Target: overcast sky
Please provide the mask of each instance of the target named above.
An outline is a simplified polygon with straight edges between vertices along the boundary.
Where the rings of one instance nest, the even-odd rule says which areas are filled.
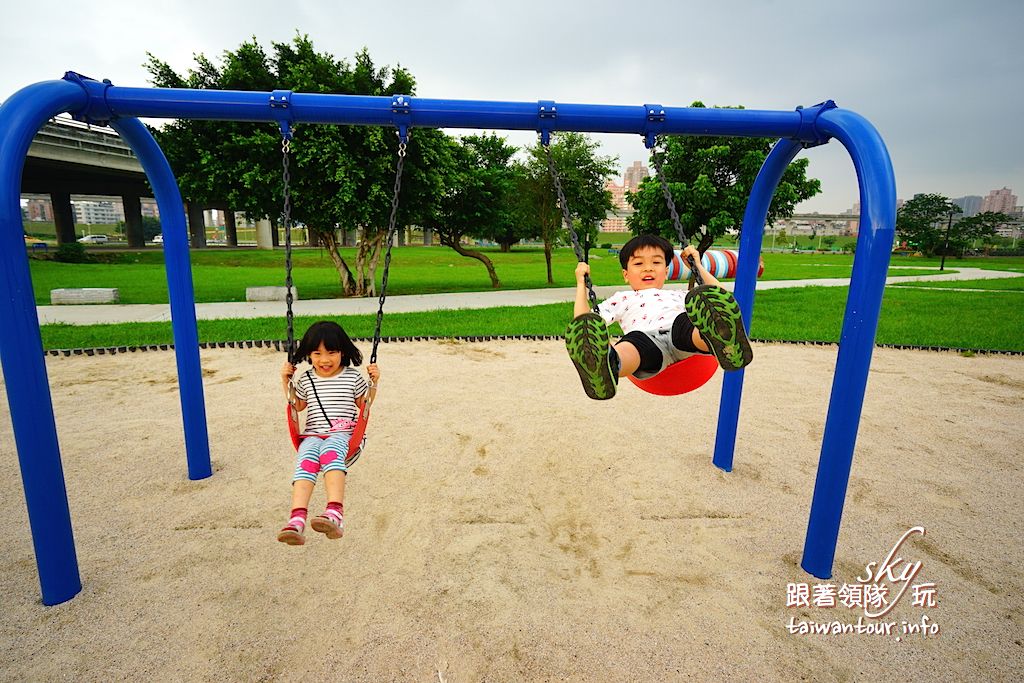
[[[550,100],[581,103],[685,106],[698,99],[708,105],[742,105],[750,109],[789,110],[828,99],[867,118],[879,129],[892,155],[901,199],[923,191],[949,196],[982,195],[1005,185],[1024,196],[1024,3],[1020,0],[935,1],[861,0],[688,2],[682,1],[525,0],[464,2],[313,0],[222,2],[187,0],[132,1],[112,0],[105,2],[7,2],[0,28],[0,99],[30,83],[58,78],[68,69],[125,86],[148,86],[144,62],[148,50],[182,73],[194,66],[193,53],[215,58],[254,36],[269,50],[271,42],[291,41],[297,31],[310,35],[317,49],[347,59],[365,45],[378,65],[403,65],[418,79],[418,97],[518,101]],[[844,212],[857,200],[856,178],[845,150],[836,142],[807,151],[811,175],[822,180],[822,194],[798,207],[799,211]],[[618,156],[622,167],[646,156],[640,136],[601,135],[605,153]],[[530,133],[509,133],[514,144],[530,143]]]

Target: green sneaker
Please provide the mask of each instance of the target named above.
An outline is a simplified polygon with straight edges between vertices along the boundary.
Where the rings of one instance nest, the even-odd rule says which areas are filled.
[[[568,326],[565,335],[566,347],[582,381],[586,393],[591,399],[604,400],[614,397],[618,378],[613,366],[610,350],[610,337],[606,323],[600,315],[590,312],[575,318]]]
[[[688,292],[685,300],[686,312],[694,326],[709,346],[724,371],[740,370],[752,361],[752,350],[744,328],[741,312],[738,304],[729,292],[717,286],[703,285]]]

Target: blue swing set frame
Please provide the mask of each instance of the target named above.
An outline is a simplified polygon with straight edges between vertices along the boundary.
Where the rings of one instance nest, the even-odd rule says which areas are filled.
[[[800,151],[836,139],[847,149],[856,170],[860,194],[860,227],[801,566],[817,578],[830,578],[894,235],[897,190],[891,160],[880,134],[866,119],[829,101],[815,106],[784,111],[578,104],[427,99],[405,96],[384,97],[296,93],[288,91],[252,92],[118,87],[69,72],[62,79],[31,84],[10,96],[0,108],[0,353],[44,604],[55,605],[75,597],[81,586],[43,348],[26,252],[23,245],[20,193],[23,166],[32,138],[48,118],[66,112],[83,121],[111,125],[134,150],[153,188],[161,217],[189,479],[201,479],[212,475],[185,218],[179,189],[165,156],[139,117],[276,122],[285,130],[294,123],[392,126],[403,134],[411,127],[534,130],[546,136],[555,131],[630,133],[650,139],[655,135],[715,135],[777,138],[754,183],[744,216],[735,292],[749,330],[761,243],[770,200],[786,168]],[[724,377],[713,463],[724,471],[731,471],[744,373],[739,370]]]

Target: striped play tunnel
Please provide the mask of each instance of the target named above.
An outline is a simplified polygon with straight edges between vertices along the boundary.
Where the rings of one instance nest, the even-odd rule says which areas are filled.
[[[702,262],[707,271],[717,279],[735,278],[738,259],[738,251],[730,249],[722,250],[709,250],[702,255]],[[669,266],[668,280],[688,280],[690,276],[690,268],[682,263],[681,251],[675,251],[674,256]],[[763,259],[759,259],[758,278],[762,275],[764,268]]]

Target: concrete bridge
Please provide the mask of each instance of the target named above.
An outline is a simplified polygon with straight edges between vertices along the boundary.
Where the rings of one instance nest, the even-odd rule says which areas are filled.
[[[49,195],[52,204],[58,244],[74,242],[76,238],[71,200],[72,193],[121,197],[124,209],[128,245],[134,247],[144,246],[140,198],[153,196],[142,168],[131,149],[112,129],[87,125],[68,118],[53,118],[42,126],[31,144],[24,168],[21,190],[23,194]],[[226,242],[232,246],[238,245],[234,213],[225,205],[202,205],[190,202],[186,204],[191,245],[195,249],[206,246],[204,210],[210,208],[224,210]]]

